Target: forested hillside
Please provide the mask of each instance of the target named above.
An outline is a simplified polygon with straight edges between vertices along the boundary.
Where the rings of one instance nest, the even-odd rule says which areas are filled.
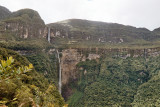
[[[45,36],[43,40],[43,36],[45,33],[45,24],[36,11],[30,9],[26,9],[20,10],[16,12],[11,13],[8,9],[4,9],[8,11],[3,11],[4,7],[0,8],[0,12],[4,12],[7,16],[0,21],[0,52],[1,68],[3,64],[2,62],[7,62],[7,66],[3,67],[7,70],[1,69],[0,72],[0,106],[16,107],[19,106],[27,107],[31,106],[52,107],[52,106],[61,107],[65,104],[64,100],[58,91],[57,80],[57,67],[56,59],[54,54],[49,54],[49,50],[54,47],[45,39]],[[20,73],[19,68],[20,67],[28,66],[31,62],[34,67],[28,72]],[[13,57],[13,62],[9,66],[7,58]],[[15,73],[12,73],[12,70],[15,70]],[[47,72],[51,72],[48,75]],[[8,77],[5,80],[4,77]],[[46,49],[46,51],[42,50]]]
[[[37,11],[30,9],[22,9],[11,13],[7,8],[0,6],[0,61],[1,59],[0,68],[0,106],[17,107],[17,106],[30,107],[61,107],[69,105],[69,107],[112,107],[110,106],[119,107],[156,107],[160,106],[160,90],[159,92],[160,76],[160,27],[152,31],[145,28],[140,28],[114,23],[110,23],[76,19],[71,19],[45,25],[43,20]],[[62,96],[58,91],[58,87],[62,84]]]
[[[33,68],[30,72],[25,72],[22,74],[18,75],[19,73],[14,76],[15,77],[3,79],[5,77],[3,76],[11,75],[12,69],[18,68],[18,67],[22,67],[24,65],[29,65],[30,63],[26,58],[21,56],[15,52],[13,51],[2,48],[0,48],[0,60],[6,60],[8,57],[12,56],[15,61],[14,60],[13,65],[8,66],[8,64],[6,67],[4,66],[6,69],[7,70],[1,69],[0,74],[1,78],[2,76],[0,83],[0,105],[5,105],[10,107],[25,106],[46,106],[48,107],[52,105],[61,107],[62,106],[64,105],[64,101],[63,99],[57,90],[57,88],[54,84],[50,84],[47,79],[46,79]],[[0,66],[2,67],[2,61]],[[11,69],[10,72],[8,68],[9,68]],[[8,59],[7,62],[9,61]],[[8,71],[8,75],[7,73]]]
[[[71,85],[71,86],[74,90],[74,94],[70,97],[68,102],[71,107],[76,107],[74,106],[83,107],[91,107],[96,106],[94,107],[118,106],[122,106],[126,107],[133,106],[137,107],[137,106],[141,107],[142,106],[160,106],[159,103],[159,72],[160,68],[159,61],[160,57],[156,57],[150,57],[146,59],[140,57],[136,58],[130,58],[124,59],[120,58],[108,57],[99,61],[98,62],[94,60],[82,62],[81,62],[76,66],[81,69],[78,80]]]

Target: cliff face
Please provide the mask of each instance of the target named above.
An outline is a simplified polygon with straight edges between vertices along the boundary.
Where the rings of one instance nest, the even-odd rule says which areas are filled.
[[[16,60],[22,62],[20,63],[15,63],[16,67],[18,67],[17,64],[21,65],[28,64],[29,62],[33,63],[34,67],[34,71],[28,74],[25,74],[28,76],[22,75],[27,80],[17,79],[17,81],[14,80],[7,83],[6,84],[0,83],[0,100],[5,103],[8,103],[5,105],[9,106],[32,106],[33,103],[37,105],[33,105],[35,106],[53,106],[60,107],[64,106],[64,101],[60,94],[59,93],[56,86],[58,81],[58,75],[56,67],[57,67],[56,59],[53,53],[52,52],[48,53],[48,51],[52,46],[52,45],[48,43],[48,41],[44,39],[47,35],[48,31],[46,27],[44,22],[36,11],[29,9],[23,9],[12,13],[8,16],[3,18],[3,21],[0,17],[0,48],[1,47],[12,49],[24,56],[22,57],[16,53],[8,52],[4,51],[0,51],[0,59],[7,58],[5,57],[13,56]],[[56,85],[49,85],[50,83],[54,83]],[[0,16],[1,18],[1,8],[0,6]],[[22,97],[16,97],[20,95]],[[32,104],[30,105],[28,103],[32,103]],[[13,99],[17,99],[13,101]],[[48,79],[50,82],[49,84]],[[46,78],[43,77],[45,76]],[[35,95],[36,92],[36,97]]]
[[[62,69],[62,84],[67,84],[69,81],[69,79],[76,79],[76,64],[81,61],[81,60],[83,56],[78,53],[76,49],[66,49],[62,51],[62,54],[61,61],[60,65]]]
[[[8,34],[8,32],[18,38],[38,38],[45,37],[47,34],[47,27],[46,29],[45,24],[44,22],[39,15],[38,12],[35,11],[30,9],[23,9],[12,13],[9,18],[4,19],[1,23],[1,33],[3,34],[7,32]]]
[[[140,40],[149,41],[154,40],[160,37],[154,32],[152,32],[145,28],[138,28],[130,26],[120,25],[122,24],[110,23],[100,22],[84,20],[76,19],[69,19],[71,20],[67,20],[60,22],[49,24],[47,26],[51,27],[52,37],[53,40],[56,37],[67,38],[71,40],[84,41],[92,41],[100,43],[118,43],[135,42],[136,40]]]
[[[129,57],[142,57],[146,58],[150,56],[154,57],[160,55],[160,48],[141,49],[134,49],[136,50],[130,49],[97,49],[99,48],[91,49],[86,49],[79,48],[75,49],[66,49],[62,50],[61,55],[62,53],[61,61],[60,66],[61,64],[62,72],[62,85],[65,85],[69,83],[71,79],[72,80],[76,80],[78,76],[78,70],[76,65],[80,62],[82,61],[91,60],[95,59],[96,60],[104,56],[108,56],[121,58],[125,59]],[[84,70],[83,72],[85,73],[88,72]]]
[[[65,49],[60,53],[62,53],[61,62],[60,64],[62,69],[62,85],[68,84],[71,79],[74,80],[76,80],[78,76],[77,74],[78,74],[77,66],[76,66],[79,62],[88,60],[96,59],[100,58],[100,55],[93,53],[89,53],[86,57],[86,55],[77,49]]]
[[[62,48],[60,55],[61,62],[60,63],[62,74],[62,95],[67,99],[71,94],[75,95],[71,98],[75,104],[73,107],[79,105],[81,102],[84,107],[87,103],[91,103],[91,107],[101,103],[103,104],[99,106],[102,106],[106,105],[106,103],[111,104],[114,99],[116,103],[119,101],[128,100],[124,104],[129,103],[130,97],[133,102],[134,95],[132,95],[136,93],[138,85],[134,87],[135,84],[143,84],[141,83],[146,82],[151,78],[148,76],[155,75],[159,70],[158,57],[155,57],[160,55],[160,51],[159,44],[155,46],[151,44],[160,38],[160,28],[153,30],[155,31],[150,31],[145,28],[139,28],[112,23],[107,23],[73,19],[47,25],[50,29],[51,43],[44,39],[37,39],[40,38],[47,38],[48,29],[39,15],[36,11],[29,9],[24,9],[11,13],[6,9],[0,7],[0,46],[11,49],[15,50],[28,59],[32,63],[33,63],[36,70],[47,78],[52,83],[57,84],[54,87],[50,86],[46,83],[44,78],[35,75],[35,85],[44,91],[44,96],[38,95],[44,102],[45,107],[51,99],[57,99],[57,105],[63,106],[64,102],[62,98],[57,91],[59,74],[58,72],[59,66],[56,55],[56,50],[60,50]],[[138,40],[146,42],[143,44],[145,47],[135,47]],[[76,48],[67,48],[72,44],[77,44]],[[132,48],[128,46],[130,48],[124,48],[132,41]],[[158,90],[156,84],[159,84],[153,80],[156,91]],[[138,93],[135,102],[139,101],[139,91]],[[61,41],[65,47],[58,46]],[[26,87],[32,86],[28,88],[34,88],[32,83]],[[141,89],[146,95],[145,87]],[[154,89],[152,89],[147,92],[146,96]],[[148,46],[152,46],[157,48],[151,48],[147,47]],[[149,84],[145,84],[150,87],[153,83]],[[10,38],[16,38],[10,41],[9,40]],[[119,44],[123,44],[123,47],[120,47]],[[26,88],[21,93],[25,93]],[[106,101],[104,105],[101,101]],[[96,44],[105,44],[100,46]],[[17,86],[17,90],[19,86],[16,81]],[[111,43],[111,47],[107,45]],[[117,45],[117,47],[112,47],[112,46]],[[145,66],[150,62],[150,65]],[[6,90],[9,89],[7,85]],[[146,43],[150,44],[146,46]],[[82,47],[78,46],[82,44]],[[93,48],[92,45],[96,45]],[[152,56],[152,60],[149,56]],[[3,86],[1,90],[4,90]],[[12,92],[16,92],[14,89]],[[32,95],[35,95],[34,91]],[[12,102],[12,99],[8,100]],[[23,96],[26,98],[26,95]],[[3,52],[1,53],[7,54]],[[151,63],[153,59],[153,63]],[[143,93],[141,93],[143,97]],[[160,97],[158,96],[156,99]],[[25,62],[24,60],[21,61]]]
[[[130,62],[125,62],[131,59],[142,59],[148,61],[150,60],[150,58],[158,57],[160,54],[160,48],[156,48],[138,49],[130,49],[126,48],[120,49],[113,49],[93,48],[67,48],[69,49],[64,49],[62,50],[60,55],[61,57],[61,63],[60,63],[62,75],[62,95],[67,101],[73,93],[73,97],[75,93],[75,90],[81,91],[83,92],[86,82],[90,82],[88,83],[90,84],[94,83],[99,76],[99,75],[103,75],[104,76],[116,73],[116,70],[115,72],[113,67],[113,73],[111,69],[110,73],[105,73],[104,74],[103,69],[105,72],[106,68],[105,62],[106,58],[109,60],[113,58],[118,60],[116,61],[123,60],[127,65],[128,63],[130,64]],[[141,65],[142,62],[138,63],[136,61],[135,65],[132,65],[131,63],[131,66],[137,66],[138,72],[135,71],[134,73],[138,73],[135,75],[140,76],[144,76],[144,77],[148,75],[146,72],[141,72],[145,70],[146,69],[138,66]],[[121,72],[122,74],[123,76],[121,77],[119,78],[125,77],[123,78],[127,78],[123,80],[126,82],[127,82],[128,77],[126,77],[123,74],[123,72]],[[138,76],[136,80],[137,82],[138,80],[141,84],[142,83],[141,78],[140,80]],[[123,67],[118,65],[119,66],[115,65],[115,67]],[[111,64],[112,60],[107,63]],[[116,74],[119,76],[120,74]],[[125,69],[125,67],[123,64],[124,67]],[[117,72],[118,73],[119,73],[119,71]]]

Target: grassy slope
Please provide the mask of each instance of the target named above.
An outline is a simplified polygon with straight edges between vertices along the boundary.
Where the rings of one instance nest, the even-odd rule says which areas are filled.
[[[159,40],[150,42],[151,41],[137,40],[136,42],[124,43],[100,43],[92,41],[81,41],[74,43],[70,43],[71,40],[67,39],[60,38],[56,38],[53,43],[56,47],[63,48],[102,48],[107,49],[114,48],[112,49],[117,48],[121,48],[119,49],[124,48],[137,49],[152,48],[159,47],[160,45],[160,44]],[[79,41],[75,39],[74,39],[74,41]]]

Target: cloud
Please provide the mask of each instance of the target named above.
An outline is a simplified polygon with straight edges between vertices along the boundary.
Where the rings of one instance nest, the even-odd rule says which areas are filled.
[[[160,1],[158,0],[14,0],[14,3],[13,0],[1,0],[0,6],[1,5],[2,5],[8,8],[12,11],[15,11],[24,8],[30,8],[38,11],[43,19],[44,19],[45,23],[50,23],[67,19],[76,18],[81,19],[85,19],[99,21],[110,22],[117,23],[139,27],[145,27],[150,29],[151,31],[155,28],[160,27],[160,14],[158,14],[159,9],[160,11],[160,5],[159,7]]]

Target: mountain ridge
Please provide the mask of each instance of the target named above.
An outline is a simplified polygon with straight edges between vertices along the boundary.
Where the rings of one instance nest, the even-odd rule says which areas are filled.
[[[113,23],[102,22],[85,20],[79,19],[68,19],[70,20],[66,20],[54,23],[48,24],[46,25],[51,28],[51,39],[56,37],[65,38],[70,40],[79,41],[91,41],[99,43],[123,43],[136,42],[137,40],[146,41],[154,41],[160,38],[159,34],[157,32],[148,30],[147,28],[138,28],[131,26],[121,24]]]
[[[5,7],[4,6],[0,6],[0,20],[2,20],[6,18],[10,15],[11,15],[11,11]]]
[[[130,27],[132,27],[140,29],[145,29],[151,31],[153,31],[148,29],[149,28],[143,27],[136,27],[131,25],[127,25],[120,23],[122,24],[118,23],[110,22],[101,21],[97,21],[85,19],[73,18],[69,18],[71,19],[67,19],[55,22],[51,23],[47,23],[46,25],[48,25],[56,23],[65,23],[70,21],[74,21],[72,20],[77,21],[86,21],[98,23],[109,24],[113,24],[122,25]],[[155,29],[157,29],[156,27]]]
[[[58,85],[59,72],[59,68],[62,68],[62,95],[68,102],[70,107],[76,107],[74,106],[82,107],[86,106],[90,107],[97,106],[122,106],[126,107],[143,105],[147,106],[147,104],[151,103],[155,105],[155,101],[159,105],[159,91],[158,83],[159,85],[160,65],[159,66],[160,59],[160,40],[159,28],[153,31],[151,31],[145,28],[137,28],[132,26],[128,26],[120,24],[76,19],[67,20],[45,25],[39,14],[35,10],[29,9],[21,9],[11,14],[11,15],[0,22],[0,46],[6,48],[16,51],[28,59],[34,66],[36,71],[46,77],[49,82],[55,84],[55,87],[50,86],[47,88],[45,81],[38,81],[37,86],[42,85],[41,89],[45,91],[51,97],[45,97],[47,94],[43,94],[44,96],[39,95],[42,99],[48,101],[43,105],[50,102],[54,104],[56,99],[60,107],[64,105],[64,101],[59,94],[57,89]],[[56,59],[59,52],[60,62]],[[35,75],[38,80],[42,80],[44,79]],[[51,42],[46,41],[49,36],[51,38]],[[151,89],[154,84],[154,93]],[[55,94],[58,98],[52,98]],[[141,98],[145,99],[142,102]],[[152,100],[151,102],[147,99]]]

